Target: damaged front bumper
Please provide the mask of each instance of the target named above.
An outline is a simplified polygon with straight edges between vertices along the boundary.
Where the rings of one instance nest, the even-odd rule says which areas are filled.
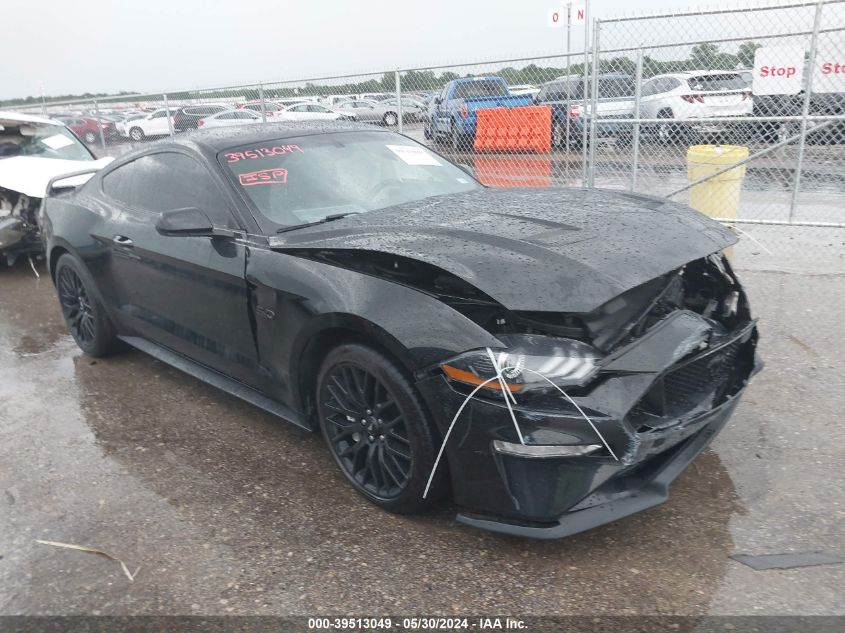
[[[527,537],[551,539],[578,533],[662,503],[668,496],[668,486],[721,430],[733,412],[750,377],[761,368],[756,352],[757,334],[754,322],[745,324],[713,346],[678,362],[665,362],[672,349],[684,336],[683,322],[668,322],[624,351],[588,391],[571,395],[593,424],[559,395],[549,394],[520,398],[512,409],[523,438],[517,436],[511,414],[501,396],[469,399],[446,447],[455,503],[463,508],[457,521],[488,530]],[[418,384],[442,433],[468,396],[442,375],[425,377]]]

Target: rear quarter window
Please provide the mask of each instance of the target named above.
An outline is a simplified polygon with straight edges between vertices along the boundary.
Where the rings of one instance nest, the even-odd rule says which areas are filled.
[[[134,165],[134,161],[120,166],[105,174],[102,180],[102,188],[105,194],[111,198],[126,205],[132,205],[132,173]]]
[[[454,92],[454,98],[468,98],[494,96],[501,96],[507,94],[504,84],[500,81],[492,80],[477,80],[463,83],[457,85]]]

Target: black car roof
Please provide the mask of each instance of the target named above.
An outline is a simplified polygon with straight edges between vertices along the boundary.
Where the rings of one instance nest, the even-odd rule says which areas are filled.
[[[214,161],[217,154],[222,150],[242,145],[301,136],[359,131],[384,132],[388,131],[369,124],[346,122],[327,122],[276,122],[259,125],[249,125],[215,128],[204,130],[190,130],[171,137],[144,144],[138,148],[123,154],[103,169],[103,174],[144,155],[178,147],[194,150],[204,156],[207,160]]]
[[[163,142],[190,147],[214,153],[235,146],[262,142],[272,139],[279,139],[311,135],[355,131],[380,131],[379,128],[365,124],[334,122],[274,122],[260,125],[225,127],[190,131],[166,140]]]

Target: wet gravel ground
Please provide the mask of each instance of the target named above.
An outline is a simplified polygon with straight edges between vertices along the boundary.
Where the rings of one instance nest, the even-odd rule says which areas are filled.
[[[674,484],[668,504],[601,528],[557,542],[536,542],[482,533],[453,523],[454,508],[445,507],[426,517],[398,517],[381,512],[353,493],[333,465],[320,437],[304,432],[135,351],[99,361],[81,354],[65,331],[49,278],[37,280],[25,262],[0,270],[0,614],[437,614],[463,613],[534,614],[845,614],[845,564],[757,572],[730,559],[729,555],[816,551],[845,555],[845,427],[842,423],[845,276],[832,272],[810,275],[747,269],[744,275],[762,331],[761,348],[768,367],[751,386],[730,425]],[[121,558],[137,576],[131,584],[116,563],[97,556],[36,544],[35,539],[91,545]]]

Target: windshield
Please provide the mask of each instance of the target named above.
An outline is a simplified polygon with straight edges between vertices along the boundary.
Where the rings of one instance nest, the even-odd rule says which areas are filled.
[[[0,118],[0,159],[16,156],[34,156],[70,160],[93,160],[94,156],[90,152],[69,129],[61,125],[31,122],[26,122]]]
[[[687,81],[690,89],[695,91],[712,92],[726,90],[735,90],[744,89],[746,86],[745,82],[739,74],[730,73],[728,74],[705,75],[691,78]]]
[[[264,228],[288,227],[320,221],[331,215],[350,213],[363,213],[434,196],[469,191],[482,187],[459,168],[415,142],[394,133],[362,131],[312,135],[285,139],[269,139],[263,142],[235,147],[221,152],[219,158],[270,225]]]

